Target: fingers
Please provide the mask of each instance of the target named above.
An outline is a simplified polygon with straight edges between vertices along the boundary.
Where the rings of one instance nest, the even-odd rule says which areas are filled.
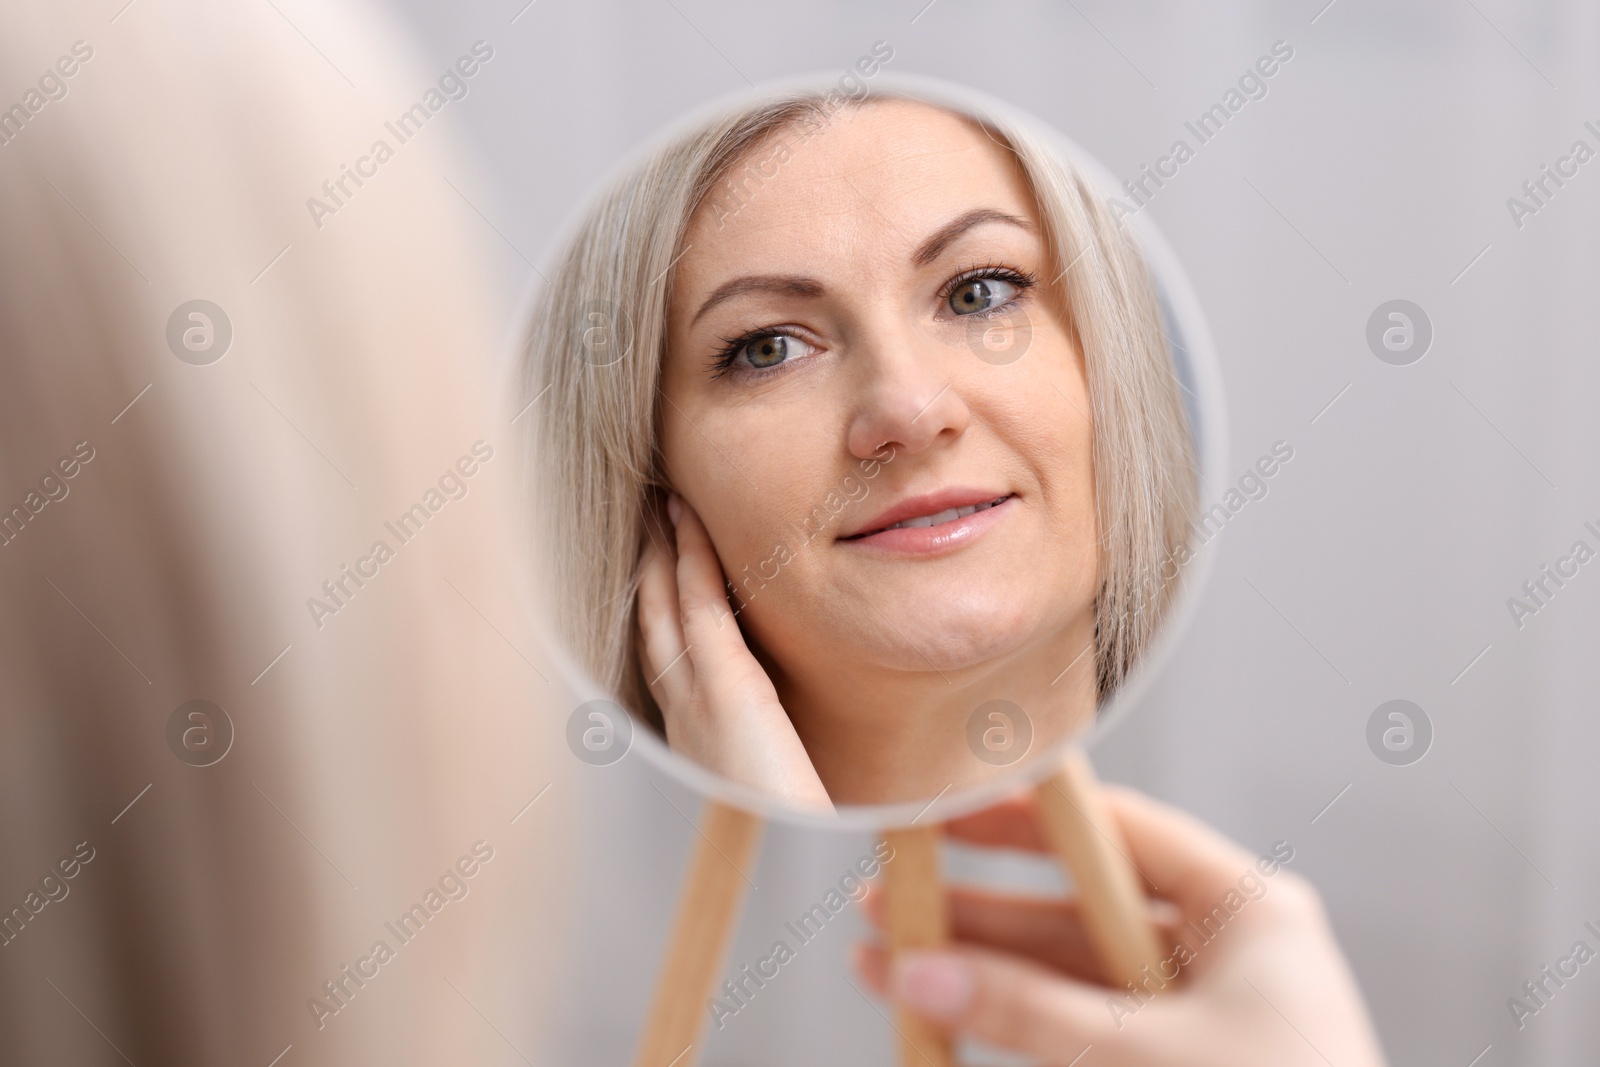
[[[951,838],[981,846],[1047,853],[1051,849],[1043,834],[1032,793],[1023,793],[975,813],[957,818],[946,824],[946,834]]]
[[[1105,785],[1106,801],[1123,834],[1133,864],[1158,887],[1160,895],[1174,902],[1187,918],[1208,913],[1238,884],[1240,878],[1255,867],[1256,858],[1195,818],[1130,789]],[[1032,794],[1022,794],[982,811],[951,821],[946,827],[949,837],[982,846],[1045,852],[1051,850],[1042,833]]]
[[[907,951],[892,961],[882,947],[865,946],[856,953],[857,971],[869,986],[948,1031],[974,1037],[998,1047],[1026,1053],[1052,1063],[1068,1061],[1087,1045],[1109,1043],[1115,1036],[1115,1021],[1107,1006],[1107,990],[1058,976],[1036,963],[980,947],[959,945],[938,951]]]
[[[951,939],[1022,956],[1086,982],[1108,984],[1105,970],[1086,927],[1078,899],[1011,894],[970,887],[957,887],[947,893]],[[1164,901],[1151,901],[1151,916],[1163,945],[1175,944],[1183,918],[1176,907]],[[884,895],[873,890],[864,900],[866,916],[877,930],[885,930]]]
[[[641,558],[637,608],[646,680],[663,711],[684,706],[693,683],[692,664],[684,654],[685,644],[681,628],[675,563],[667,552],[652,539],[647,543]]]
[[[889,953],[883,945],[871,943],[857,943],[852,946],[852,965],[857,974],[868,988],[879,996],[887,999],[889,995],[887,986]]]
[[[798,805],[831,812],[832,803],[771,681],[747,645],[730,609],[720,562],[705,526],[685,500],[672,494],[666,508],[676,529],[677,559],[654,544],[647,549],[641,564],[641,626],[654,678],[652,688],[662,706],[669,745],[709,769],[756,789],[785,797]]]
[[[681,497],[674,495],[669,499],[669,511],[674,515],[678,555],[676,575],[683,634],[697,663],[705,663],[712,671],[736,657],[749,655],[744,639],[734,619],[727,597],[722,567],[706,529],[696,513]]]
[[[793,732],[770,681],[751,652],[729,603],[722,566],[705,526],[689,503],[675,494],[669,497],[668,508],[676,527],[678,556],[676,574],[682,634],[694,664],[693,681],[702,689],[707,711],[714,715],[737,714],[742,722],[754,708],[760,707],[782,719],[785,733]],[[769,729],[777,723],[765,723]]]
[[[947,892],[951,939],[1025,957],[1084,981],[1104,983],[1104,973],[1088,938],[1077,900],[1016,895],[963,887]],[[876,928],[883,929],[885,922],[883,893],[871,892],[864,900],[866,915]]]
[[[1077,902],[1023,897],[977,890],[962,890],[952,894],[951,907],[952,933],[956,940],[1013,955],[1028,958],[1081,981],[1103,983],[1106,977],[1085,930]]]
[[[674,494],[667,505],[674,516],[678,540],[678,597],[682,598],[685,627],[683,634],[695,646],[697,637],[708,638],[701,643],[708,649],[724,636],[734,610],[728,606],[728,590],[722,572],[722,563],[701,519],[683,498]]]
[[[1223,903],[1229,893],[1237,894],[1241,877],[1256,870],[1256,858],[1197,819],[1135,791],[1119,787],[1106,787],[1106,799],[1121,828],[1134,865],[1159,887],[1161,895],[1174,902],[1187,919],[1205,915]]]
[[[706,531],[691,507],[675,494],[669,494],[665,510],[671,526],[649,530],[640,563],[638,614],[646,679],[670,722],[674,710],[688,710],[696,678],[695,661],[706,663],[714,670],[728,659],[726,623],[731,617],[723,587],[721,567]],[[730,634],[743,645],[736,626]]]

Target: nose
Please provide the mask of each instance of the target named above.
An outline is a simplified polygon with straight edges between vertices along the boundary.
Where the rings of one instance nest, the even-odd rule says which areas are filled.
[[[865,460],[890,444],[897,453],[919,453],[941,440],[955,440],[965,431],[973,416],[958,390],[947,353],[930,349],[928,341],[910,330],[887,326],[874,330],[874,341],[859,351],[860,388],[846,439],[852,455]]]

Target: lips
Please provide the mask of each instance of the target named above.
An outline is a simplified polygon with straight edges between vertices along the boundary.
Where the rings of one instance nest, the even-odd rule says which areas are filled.
[[[952,488],[908,498],[892,506],[848,533],[841,535],[839,540],[851,541],[874,536],[892,530],[933,528],[956,522],[1005,503],[1012,498],[1011,494],[993,490],[962,488]]]

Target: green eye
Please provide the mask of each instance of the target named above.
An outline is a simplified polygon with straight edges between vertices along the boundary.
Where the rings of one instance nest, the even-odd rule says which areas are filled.
[[[1018,290],[1017,285],[999,278],[972,278],[958,286],[952,292],[948,301],[951,309],[956,315],[968,315],[984,311],[1007,302],[1013,298]]]
[[[761,370],[777,365],[789,357],[790,338],[784,335],[773,334],[758,338],[744,346],[743,353],[751,366]]]
[[[747,333],[737,338],[724,339],[724,347],[715,357],[713,363],[713,377],[721,377],[726,374],[743,375],[780,370],[780,365],[798,363],[818,351],[815,346],[803,338],[784,332],[787,327],[769,327]]]

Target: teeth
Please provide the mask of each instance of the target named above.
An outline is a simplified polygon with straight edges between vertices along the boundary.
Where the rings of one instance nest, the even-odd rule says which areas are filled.
[[[950,509],[932,515],[915,517],[893,524],[885,529],[919,528],[936,526],[969,516],[975,513],[996,506],[1008,498],[1003,496],[989,502]]]

